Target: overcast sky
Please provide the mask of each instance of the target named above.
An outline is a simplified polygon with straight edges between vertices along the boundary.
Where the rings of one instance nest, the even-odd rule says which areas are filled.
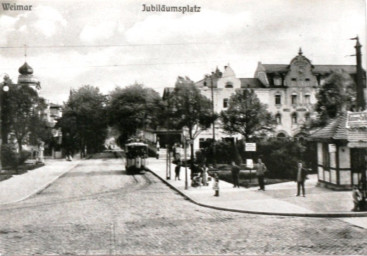
[[[228,64],[232,67],[238,77],[253,77],[258,62],[269,64],[288,64],[301,46],[305,56],[309,58],[313,64],[355,64],[355,57],[346,56],[355,53],[355,42],[347,39],[359,35],[363,49],[366,54],[366,0],[238,0],[176,1],[104,0],[98,1],[86,0],[30,1],[17,1],[17,4],[32,5],[32,11],[6,11],[0,6],[0,73],[8,73],[14,81],[17,81],[18,69],[25,61],[23,45],[28,45],[27,54],[27,62],[34,68],[34,73],[42,83],[41,95],[53,102],[60,103],[67,100],[69,90],[87,84],[100,87],[102,92],[107,93],[117,86],[126,86],[138,82],[162,92],[164,87],[173,87],[177,76],[187,76],[196,81],[217,67],[221,69]],[[186,13],[142,12],[144,3],[148,6],[156,4],[174,6],[200,6],[200,12]],[[1,4],[15,2],[0,0]],[[363,61],[365,67],[366,59],[364,54]]]

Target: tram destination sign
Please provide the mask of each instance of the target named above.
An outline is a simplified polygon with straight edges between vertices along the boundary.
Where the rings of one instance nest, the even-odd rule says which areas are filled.
[[[367,111],[362,111],[364,112],[348,112],[346,126],[346,128],[367,128]]]

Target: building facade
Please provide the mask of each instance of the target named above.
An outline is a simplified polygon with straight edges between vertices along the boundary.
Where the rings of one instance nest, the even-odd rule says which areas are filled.
[[[297,55],[291,60],[289,64],[263,64],[259,62],[253,78],[238,78],[233,70],[229,65],[224,67],[223,73],[218,69],[210,75],[206,75],[203,79],[195,83],[200,90],[202,94],[214,102],[213,107],[215,112],[218,113],[228,108],[229,100],[236,90],[252,89],[262,103],[266,105],[268,111],[273,114],[277,122],[275,129],[275,136],[282,137],[292,137],[302,135],[301,130],[302,126],[316,116],[313,106],[317,103],[316,94],[319,88],[324,84],[327,77],[333,72],[347,72],[354,80],[356,76],[356,65],[313,65],[309,59],[303,55],[301,48]],[[200,148],[208,140],[213,139],[213,127],[202,132],[194,142],[195,148]],[[239,134],[229,135],[222,130],[219,120],[215,126],[215,136],[216,140],[220,140],[229,138],[236,139],[242,138]]]

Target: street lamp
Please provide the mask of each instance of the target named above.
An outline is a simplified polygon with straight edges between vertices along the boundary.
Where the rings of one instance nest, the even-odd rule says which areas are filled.
[[[1,84],[0,93],[0,138],[0,155],[1,155],[1,148],[3,143],[7,145],[7,124],[6,111],[4,111],[4,107],[6,107],[5,101],[6,99],[6,94],[9,90],[8,81],[9,83],[9,77],[7,74],[3,74],[3,83]],[[0,156],[0,171],[2,168],[2,157]]]
[[[183,136],[184,152],[185,171],[185,188],[187,191],[188,187],[188,181],[187,164],[187,143],[189,136],[189,131],[188,127],[184,126],[182,129]]]

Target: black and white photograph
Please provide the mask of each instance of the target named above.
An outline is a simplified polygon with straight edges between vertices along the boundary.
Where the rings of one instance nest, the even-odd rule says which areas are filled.
[[[0,0],[0,256],[11,255],[367,255],[367,8],[367,0],[142,0]]]

